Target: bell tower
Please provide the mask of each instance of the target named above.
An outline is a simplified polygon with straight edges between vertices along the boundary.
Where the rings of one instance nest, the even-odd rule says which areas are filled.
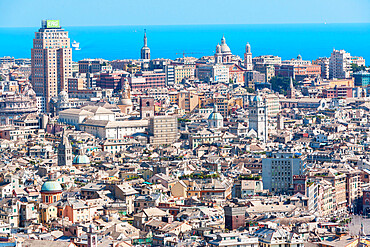
[[[62,139],[58,146],[58,166],[66,166],[71,167],[72,165],[72,146],[69,141],[68,138],[68,137],[64,129],[63,128]]]
[[[247,70],[248,71],[252,71],[253,69],[252,56],[251,47],[249,43],[247,43],[244,55],[244,66]]]
[[[249,130],[253,129],[257,134],[257,138],[263,142],[267,142],[268,134],[268,123],[267,108],[265,100],[264,100],[257,94],[253,99],[250,105],[249,110]]]
[[[141,59],[148,60],[150,60],[150,49],[147,45],[147,39],[146,30],[144,30],[144,45],[141,50]]]
[[[88,241],[87,246],[90,247],[95,247],[99,246],[97,244],[97,234],[94,232],[93,227],[91,224],[89,227],[88,237]]]

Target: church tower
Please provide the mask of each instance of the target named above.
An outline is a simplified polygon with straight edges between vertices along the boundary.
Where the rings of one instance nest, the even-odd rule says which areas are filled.
[[[128,78],[125,78],[123,84],[123,91],[120,97],[120,99],[117,105],[120,109],[123,114],[128,114],[132,112],[133,110],[133,104],[131,100],[131,92],[129,83],[127,79]]]
[[[87,246],[90,247],[96,247],[98,246],[97,241],[97,235],[94,231],[93,229],[93,225],[90,224],[88,234],[88,241]]]
[[[293,84],[293,80],[291,76],[290,79],[290,86],[288,90],[287,91],[287,98],[294,99],[295,97],[295,89]]]
[[[214,56],[215,60],[216,65],[217,64],[221,64],[222,62],[222,58],[221,47],[218,43],[216,47],[216,52]]]
[[[145,29],[144,36],[144,45],[141,50],[141,59],[150,60],[150,49],[147,45],[147,40],[146,31]]]
[[[247,43],[244,56],[244,67],[245,67],[247,71],[252,71],[253,69],[252,56],[251,47],[249,43]]]
[[[279,113],[277,116],[277,129],[279,130],[283,130],[284,128],[284,117]]]
[[[267,107],[265,103],[259,95],[256,95],[253,99],[250,105],[249,110],[249,130],[253,129],[256,133],[258,139],[264,142],[267,142],[268,134],[268,130],[267,119],[268,121],[267,112]]]
[[[73,160],[72,153],[72,147],[70,143],[66,134],[65,130],[63,128],[62,139],[58,146],[58,166],[64,166],[71,167],[72,165],[72,158]]]

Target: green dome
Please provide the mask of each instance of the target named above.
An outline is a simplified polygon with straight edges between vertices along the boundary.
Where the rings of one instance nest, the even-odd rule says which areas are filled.
[[[223,120],[223,118],[221,114],[217,112],[213,112],[209,115],[208,120]]]
[[[85,155],[76,155],[73,160],[73,164],[76,165],[81,165],[90,164],[90,159]]]
[[[42,185],[41,192],[62,192],[62,190],[63,190],[61,186],[58,182],[54,181],[47,181]]]

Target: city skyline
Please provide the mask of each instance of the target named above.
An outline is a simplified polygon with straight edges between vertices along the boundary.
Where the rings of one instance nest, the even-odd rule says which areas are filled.
[[[192,0],[180,2],[173,2],[165,0],[153,2],[146,1],[131,3],[133,2],[112,0],[103,2],[95,0],[91,1],[73,1],[69,0],[52,4],[45,0],[27,1],[6,2],[6,11],[0,17],[0,27],[37,27],[40,19],[59,19],[67,26],[104,26],[137,25],[181,25],[204,24],[273,24],[296,23],[370,23],[370,16],[367,12],[370,7],[370,2],[365,0],[350,1],[326,1],[312,0],[308,6],[304,0],[294,1],[289,0],[281,1],[272,1],[264,0],[256,2],[252,1],[235,1],[231,6],[227,5],[228,11],[224,12],[225,3],[219,0],[210,2],[204,0],[198,1]],[[5,6],[5,2],[1,2],[0,6]]]
[[[259,0],[212,1],[204,0],[168,1],[84,0],[74,1],[18,0],[0,4],[3,10],[0,20],[0,240],[0,246],[33,247],[163,247],[167,246],[218,247],[274,247],[278,246],[301,247],[370,247],[370,93],[370,14],[370,0],[347,1],[343,0]]]

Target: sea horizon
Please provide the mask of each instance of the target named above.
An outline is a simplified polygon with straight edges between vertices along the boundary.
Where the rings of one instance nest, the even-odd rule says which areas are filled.
[[[347,24],[351,25],[352,24],[370,24],[370,22],[328,22],[322,21],[324,22],[314,22],[308,23],[310,22],[294,23],[260,23],[238,24],[227,24],[229,23],[223,24],[131,24],[109,25],[61,25],[62,28],[73,27],[117,27],[138,26],[206,26],[221,25],[225,26],[230,25],[234,26],[241,25],[307,25],[316,25],[314,24],[322,25],[320,24],[330,25],[334,24],[334,25],[338,24],[342,25],[342,24],[346,25]],[[40,28],[40,26],[0,26],[0,29],[5,28]]]
[[[78,61],[85,58],[101,58],[109,60],[120,59],[138,59],[140,55],[140,49],[143,44],[143,37],[144,29],[147,29],[148,45],[151,50],[152,58],[165,58],[174,59],[182,56],[181,53],[185,51],[187,56],[199,57],[213,55],[216,46],[224,35],[233,54],[243,57],[245,46],[248,41],[251,45],[253,57],[261,55],[278,55],[284,60],[294,58],[300,55],[306,60],[313,60],[319,57],[329,57],[333,49],[343,49],[355,56],[360,56],[370,60],[370,51],[367,47],[370,41],[370,23],[339,23],[261,24],[214,24],[192,25],[187,24],[181,25],[129,25],[107,26],[65,26],[61,23],[62,28],[69,32],[71,43],[75,41],[80,43],[81,51],[73,50],[73,61]],[[11,56],[17,58],[30,58],[33,36],[39,27],[1,27],[0,34],[3,38],[0,47],[0,56]]]

